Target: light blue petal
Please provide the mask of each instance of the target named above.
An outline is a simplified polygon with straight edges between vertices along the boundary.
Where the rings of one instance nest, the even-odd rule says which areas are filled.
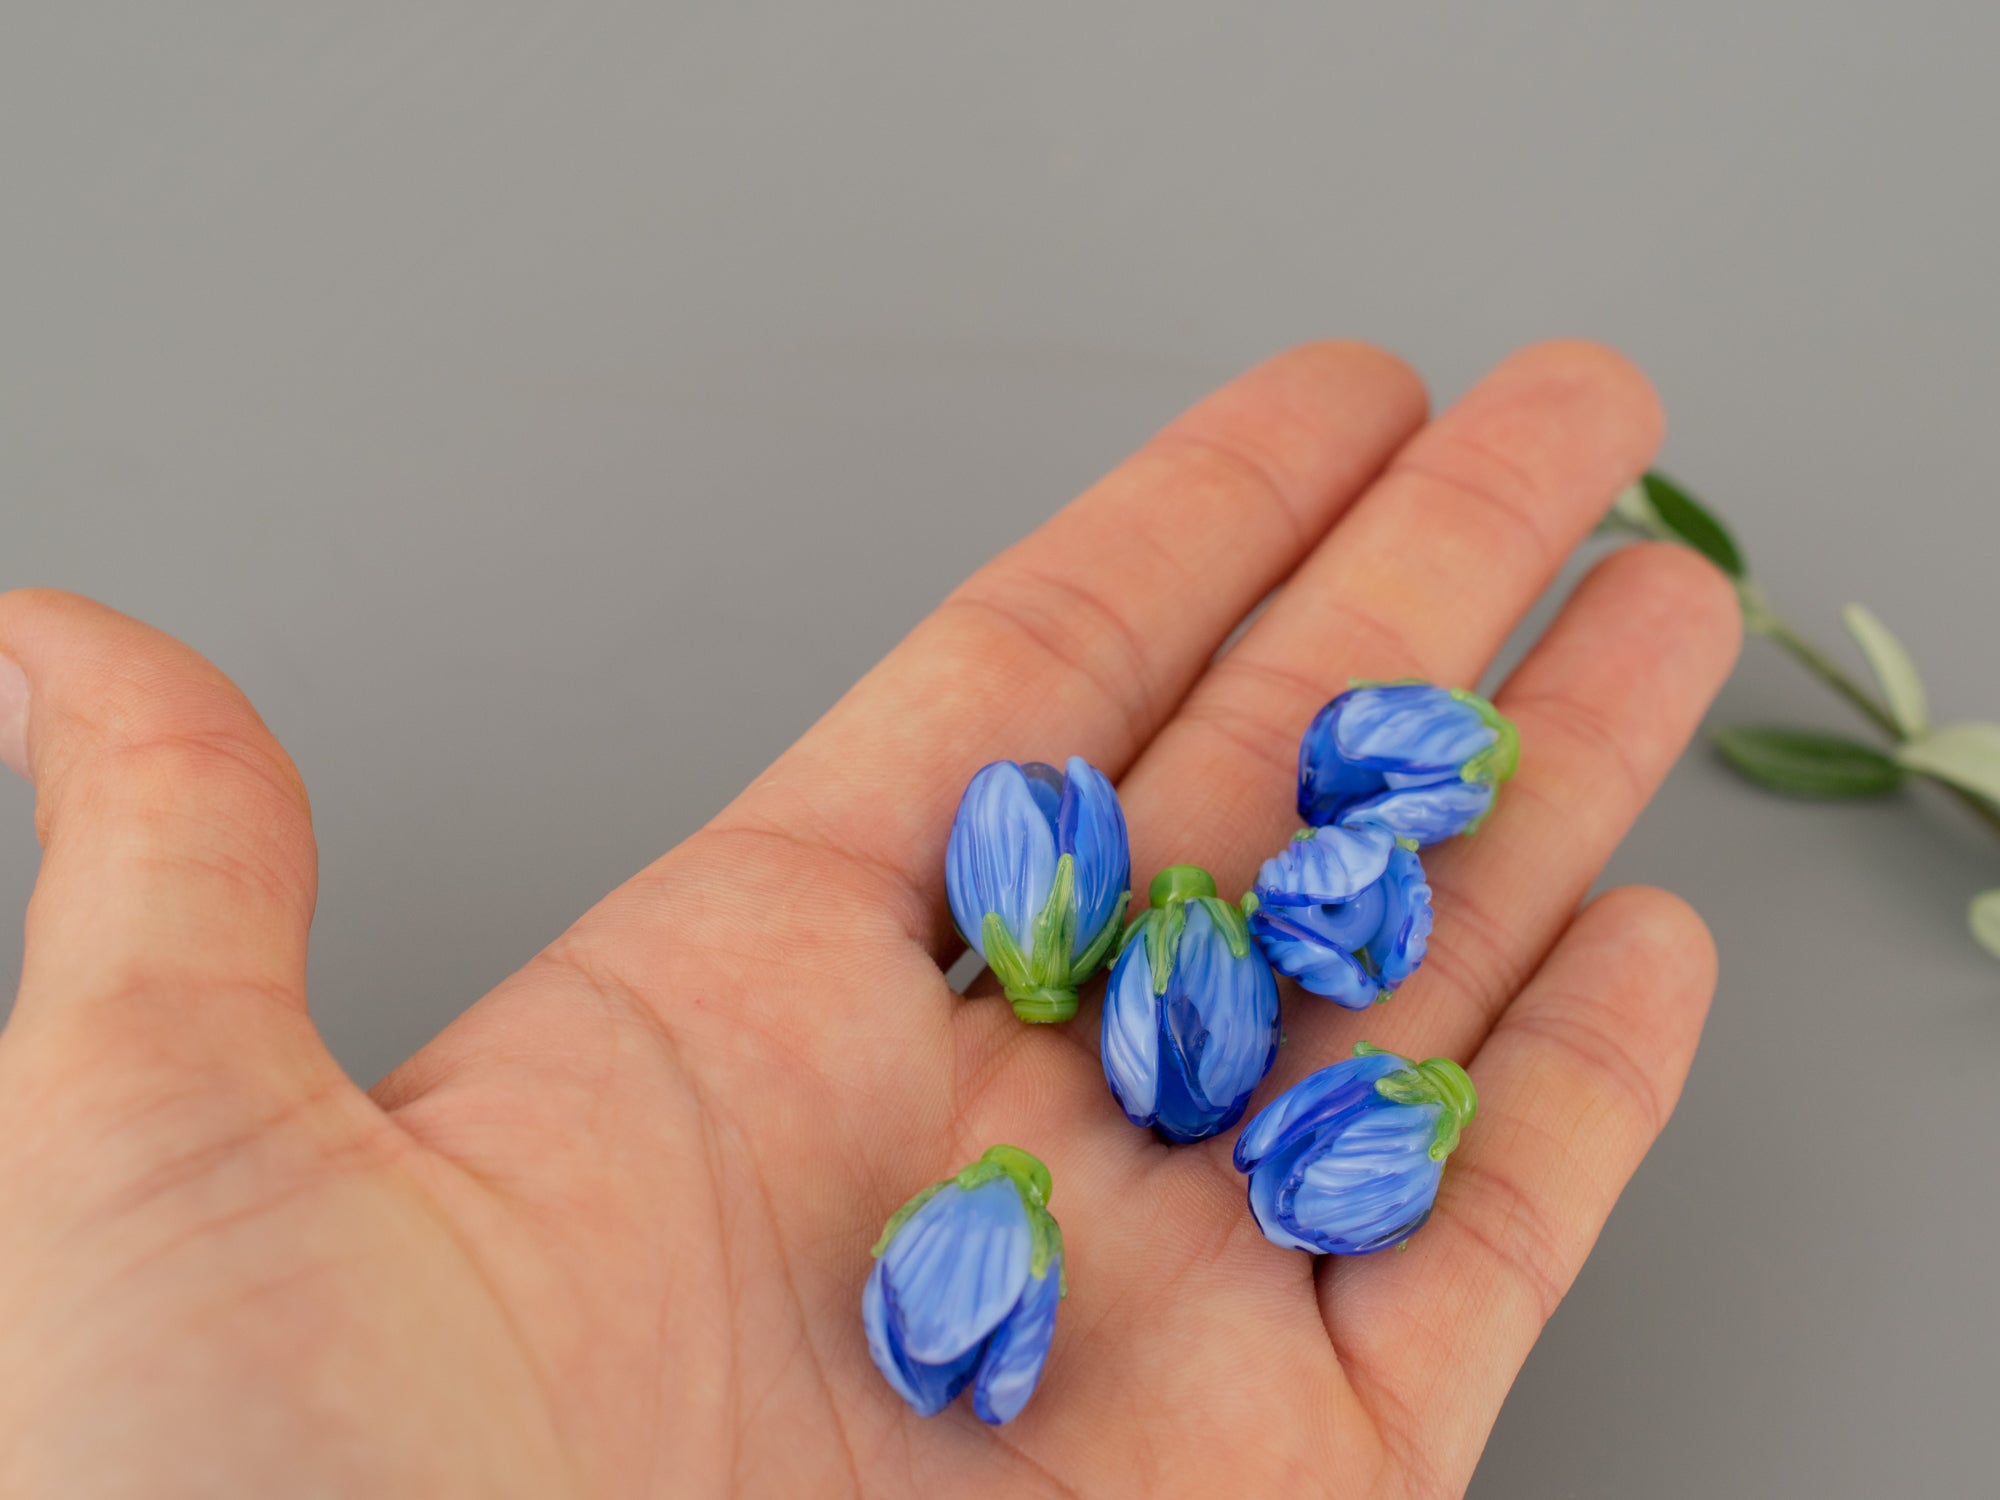
[[[1432,894],[1418,855],[1398,847],[1377,889],[1384,893],[1385,902],[1379,931],[1366,945],[1383,987],[1395,989],[1414,973],[1423,960],[1433,921]]]
[[[1328,1254],[1364,1255],[1400,1243],[1429,1215],[1439,1184],[1442,1164],[1429,1158],[1440,1106],[1395,1103],[1377,1098],[1378,1102],[1314,1133],[1312,1146],[1298,1157],[1291,1175],[1275,1194],[1275,1214],[1281,1223]]]
[[[1496,734],[1475,709],[1453,697],[1446,689],[1426,684],[1403,684],[1355,689],[1343,695],[1333,728],[1335,751],[1344,759],[1388,771],[1457,770],[1474,755],[1493,743]]]
[[[1138,937],[1128,945],[1115,964],[1106,986],[1101,1029],[1101,1061],[1108,1084],[1127,1117],[1136,1125],[1152,1125],[1158,1098],[1160,1057],[1159,1017],[1144,940]]]
[[[878,1259],[863,1290],[863,1314],[871,1358],[889,1385],[921,1416],[932,1416],[952,1402],[972,1377],[984,1346],[976,1345],[954,1361],[934,1366],[917,1364],[908,1359],[890,1313],[884,1290],[884,1267]]]
[[[1130,850],[1125,820],[1115,790],[1106,777],[1079,757],[1068,760],[1064,790],[1056,825],[1057,852],[1074,854],[1077,919],[1072,957],[1081,956],[1116,913],[1118,900],[1130,887]]]
[[[1375,826],[1424,846],[1437,843],[1461,833],[1486,813],[1492,802],[1494,788],[1488,783],[1467,783],[1454,772],[1444,779],[1388,790],[1348,807],[1338,816],[1346,826]]]
[[[989,1342],[974,1383],[973,1404],[976,1415],[987,1424],[1001,1425],[1017,1416],[1035,1390],[1052,1341],[1060,1298],[1061,1256],[1056,1256],[1041,1279],[1031,1277],[1017,1307],[1002,1323]]]
[[[1267,905],[1298,905],[1336,903],[1348,900],[1379,878],[1395,845],[1395,837],[1384,829],[1327,826],[1314,829],[1311,839],[1294,838],[1279,854],[1263,863],[1255,888],[1259,902]]]
[[[1319,908],[1260,907],[1250,918],[1249,926],[1270,965],[1308,990],[1350,1009],[1363,1009],[1373,1004],[1381,989],[1378,982],[1346,947],[1330,941],[1301,918],[1309,918]]]
[[[941,1364],[957,1359],[986,1337],[1017,1301],[1029,1273],[1032,1250],[1030,1227],[1020,1192],[1011,1179],[1001,1177],[967,1191],[948,1183],[904,1224],[880,1258],[889,1313],[900,1335],[903,1353],[916,1364]]]
[[[982,928],[987,913],[997,913],[1024,953],[1032,949],[1033,923],[1047,901],[1054,881],[1057,856],[1055,835],[1019,765],[1003,761],[988,765],[975,774],[964,793],[949,837],[946,866],[948,894],[952,913],[962,937],[985,957]]]
[[[1227,1114],[1239,1107],[1267,1073],[1277,1053],[1279,1004],[1276,980],[1255,945],[1243,959],[1235,957],[1205,906],[1190,905],[1169,990],[1168,1024],[1176,1030],[1181,1052],[1193,1069],[1191,1081],[1199,1095],[1225,1116],[1214,1128],[1225,1128]],[[1198,1018],[1199,1030],[1175,1023],[1179,1018],[1173,999],[1184,998],[1190,1017]]]
[[[1233,1156],[1238,1171],[1246,1171],[1294,1138],[1375,1098],[1374,1083],[1384,1076],[1411,1067],[1410,1061],[1393,1053],[1377,1052],[1348,1058],[1308,1075],[1269,1103],[1253,1119],[1237,1139]]]

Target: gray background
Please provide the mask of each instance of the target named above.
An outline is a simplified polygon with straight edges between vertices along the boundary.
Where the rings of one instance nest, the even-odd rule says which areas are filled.
[[[1616,341],[1652,371],[1673,414],[1667,459],[1731,514],[1775,596],[1812,627],[1864,596],[1925,662],[1942,715],[1995,714],[1991,431],[2000,394],[1994,6],[1976,3],[1095,5],[0,4],[0,583],[53,582],[97,594],[198,644],[243,682],[302,765],[316,798],[325,874],[313,980],[324,1029],[356,1075],[374,1078],[620,878],[701,823],[971,567],[1032,525],[1191,397],[1281,344],[1334,331],[1395,346],[1448,398],[1513,344],[1560,331]],[[1610,872],[1685,891],[1717,928],[1725,979],[1689,1094],[1503,1413],[1473,1493],[1498,1497],[1990,1495],[2000,1346],[1991,1160],[2000,973],[1964,936],[1964,900],[2000,879],[1997,851],[1941,805],[1815,810],[1749,792],[1700,754],[1683,763]],[[1844,723],[1821,689],[1754,644],[1717,716]],[[0,905],[20,906],[36,868],[27,792],[0,784]]]

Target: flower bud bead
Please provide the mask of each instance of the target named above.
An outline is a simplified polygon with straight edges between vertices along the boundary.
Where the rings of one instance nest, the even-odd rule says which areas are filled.
[[[1305,988],[1349,1009],[1362,1009],[1387,999],[1421,964],[1432,923],[1431,893],[1416,852],[1383,828],[1330,826],[1301,830],[1283,852],[1264,863],[1246,907],[1250,909],[1249,926],[1272,966]]]
[[[1472,829],[1491,809],[1497,786],[1513,775],[1519,756],[1518,736],[1511,722],[1483,698],[1466,691],[1413,682],[1360,683],[1331,701],[1316,715],[1302,738],[1298,766],[1298,811],[1308,825],[1374,825],[1423,847]]]
[[[958,931],[994,972],[1022,1021],[1065,1022],[1076,1013],[1076,989],[1098,969],[1114,945],[1129,896],[1130,858],[1125,821],[1115,791],[1103,774],[1074,756],[1063,773],[1043,763],[996,762],[981,769],[966,787],[950,834],[946,865],[949,903]]]
[[[1149,907],[1128,927],[1106,988],[1101,1037],[1102,1066],[1111,1090],[1129,1119],[1178,1144],[1207,1138],[1235,1123],[1275,1058],[1279,1040],[1279,1000],[1275,976],[1250,937],[1242,911],[1218,897],[1213,879],[1197,866],[1174,866],[1154,878]]]
[[[1234,1152],[1236,1169],[1247,1174],[1249,1205],[1261,1229],[1274,1244],[1318,1254],[1362,1255],[1400,1244],[1427,1220],[1434,1205],[1444,1164],[1476,1110],[1476,1093],[1462,1067],[1442,1057],[1420,1063],[1361,1044],[1354,1057],[1310,1075],[1261,1110],[1238,1138]]]
[[[1024,1407],[1038,1382],[1052,1340],[1058,1302],[1065,1293],[1061,1232],[1046,1207],[1052,1183],[1040,1160],[1014,1146],[996,1145],[954,1177],[921,1191],[889,1220],[873,1250],[876,1260],[863,1292],[862,1311],[871,1357],[886,1381],[921,1416],[935,1415],[971,1384],[975,1415],[993,1426],[1010,1421]]]

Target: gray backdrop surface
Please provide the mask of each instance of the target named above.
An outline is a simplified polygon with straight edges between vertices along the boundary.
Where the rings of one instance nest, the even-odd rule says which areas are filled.
[[[1327,332],[1369,337],[1405,353],[1446,399],[1514,344],[1556,332],[1615,341],[1653,373],[1672,414],[1667,460],[1730,512],[1775,596],[1817,628],[1849,597],[1873,603],[1926,663],[1941,715],[1996,714],[1990,437],[2000,393],[1997,10],[1975,3],[1092,5],[38,5],[0,0],[0,584],[51,582],[93,593],[194,642],[242,682],[303,767],[317,804],[324,873],[314,972],[316,1013],[345,1065],[372,1080],[608,888],[702,822],[968,570],[1039,520],[1190,398],[1277,346]],[[1968,894],[2000,880],[1997,852],[1941,805],[1812,810],[1749,792],[1699,753],[1683,763],[1609,872],[1685,892],[1717,929],[1724,981],[1687,1097],[1500,1417],[1477,1497],[1990,1495],[2000,1352],[1992,1157],[2000,972],[1963,934]],[[1754,643],[1717,716],[1844,724],[1821,690]],[[0,907],[20,908],[36,870],[28,793],[0,784]]]

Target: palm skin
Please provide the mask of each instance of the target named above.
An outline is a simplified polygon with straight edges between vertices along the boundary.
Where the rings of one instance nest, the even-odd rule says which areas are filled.
[[[1402,1253],[1318,1264],[1259,1236],[1223,1138],[1171,1150],[1123,1121],[1097,1066],[1095,998],[1069,1027],[1025,1027],[981,986],[961,1000],[941,973],[960,950],[942,900],[942,852],[959,788],[984,761],[1085,755],[1121,783],[1138,884],[1168,862],[1201,862],[1233,893],[1293,827],[1290,758],[1306,718],[1351,675],[1471,681],[1595,515],[1651,457],[1659,416],[1642,379],[1606,350],[1558,343],[1519,353],[1435,421],[1401,365],[1353,344],[1293,350],[1205,401],[1049,525],[975,576],[714,823],[619,889],[370,1094],[346,1081],[306,1018],[303,971],[314,884],[310,823],[292,767],[238,694],[191,651],[84,600],[33,591],[0,596],[0,651],[28,681],[26,717],[0,726],[0,752],[35,779],[44,849],[17,1008],[0,1047],[0,1493],[11,1495],[1448,1495],[1463,1490],[1506,1388],[1679,1091],[1714,979],[1700,920],[1663,893],[1626,890],[1577,906],[1729,669],[1737,634],[1729,589],[1691,554],[1643,547],[1602,562],[1499,694],[1523,731],[1524,767],[1479,835],[1431,853],[1439,919],[1427,967],[1387,1009],[1356,1017],[1288,989],[1286,1044],[1256,1103],[1365,1038],[1403,1052],[1466,1060],[1482,1099],[1429,1224]],[[1041,1389],[1015,1424],[987,1429],[961,1404],[928,1421],[908,1413],[870,1366],[858,1311],[870,1243],[898,1203],[1003,1140],[1049,1163],[1071,1281]],[[1287,586],[1234,648],[1210,661],[1234,623],[1279,581]]]

